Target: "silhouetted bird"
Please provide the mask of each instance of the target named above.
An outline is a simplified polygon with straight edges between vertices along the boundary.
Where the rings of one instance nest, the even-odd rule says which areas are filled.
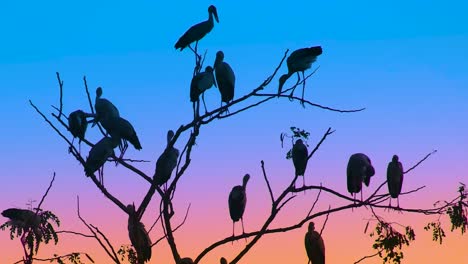
[[[193,260],[191,258],[187,257],[180,259],[179,264],[193,264]]]
[[[232,188],[232,189],[229,196],[228,202],[229,206],[230,216],[233,222],[233,237],[234,235],[234,223],[237,222],[240,218],[242,225],[243,233],[244,235],[243,215],[245,208],[247,200],[246,193],[246,185],[250,178],[250,174],[246,174],[243,178],[243,184],[242,186],[238,185]]]
[[[142,149],[139,139],[136,133],[134,128],[129,121],[121,117],[114,118],[105,118],[101,119],[101,124],[106,127],[107,131],[111,137],[119,141],[119,148],[121,152],[120,157],[121,159],[128,147],[128,141],[138,150]]]
[[[292,149],[292,158],[295,169],[295,175],[298,176],[303,176],[303,186],[305,186],[305,176],[304,176],[307,165],[308,159],[308,151],[306,146],[303,142],[302,139],[298,139],[294,145]]]
[[[223,257],[220,259],[220,264],[228,264],[227,260]]]
[[[107,131],[108,129],[107,124],[102,124],[101,120],[106,119],[110,120],[112,119],[120,117],[120,114],[118,110],[109,100],[102,98],[101,97],[103,92],[101,87],[96,88],[96,93],[95,106],[96,116],[94,122],[92,126],[93,127],[98,123],[96,122],[101,122],[101,124],[106,130]]]
[[[169,180],[173,170],[176,167],[179,154],[179,150],[176,148],[167,146],[163,153],[161,154],[156,163],[155,173],[153,177],[155,183],[159,186],[166,183]],[[174,133],[171,129],[167,133],[167,144],[169,144],[173,137]]]
[[[106,161],[110,157],[114,155],[114,149],[119,143],[119,141],[113,138],[109,137],[104,137],[92,147],[87,158],[84,166],[85,168],[85,172],[87,176],[92,176],[99,168],[99,180],[103,186],[103,166]]]
[[[399,208],[399,196],[401,192],[404,176],[403,166],[402,165],[400,161],[399,163],[399,158],[397,155],[393,155],[392,160],[388,165],[387,170],[387,183],[389,192],[391,196],[391,198],[395,198],[397,199],[398,206]],[[390,206],[391,204],[391,199],[390,200]]]
[[[219,21],[217,11],[215,6],[210,5],[208,9],[209,16],[208,20],[197,24],[188,29],[179,39],[175,45],[175,49],[180,49],[181,51],[188,46],[196,54],[196,48],[198,44],[198,41],[202,39],[205,35],[211,31],[214,26],[213,16],[219,24]],[[195,50],[189,45],[194,42],[196,42]]]
[[[27,232],[33,232],[37,240],[40,240],[43,236],[42,228],[41,227],[42,223],[42,219],[41,215],[34,212],[30,210],[24,209],[11,208],[3,211],[1,214],[5,217],[10,219],[8,223],[18,229],[23,229],[20,231],[24,234]]]
[[[214,65],[215,75],[218,88],[221,94],[221,107],[223,102],[228,103],[234,98],[235,84],[235,75],[232,69],[228,63],[224,62],[224,54],[221,50],[216,53],[216,59]],[[228,109],[225,110],[229,113]]]
[[[309,261],[308,262],[308,263],[317,264],[324,264],[325,262],[325,249],[324,242],[320,234],[316,231],[315,230],[315,226],[313,222],[310,222],[308,226],[308,231],[305,236],[305,246]]]
[[[69,114],[68,121],[69,130],[73,136],[73,140],[77,137],[79,138],[79,144],[80,146],[82,140],[84,139],[88,124],[86,119],[86,115],[82,110],[78,110]],[[73,141],[72,142],[73,145]]]
[[[152,254],[151,247],[152,243],[148,234],[144,226],[140,221],[135,210],[135,206],[133,204],[127,206],[128,212],[129,212],[128,225],[129,238],[137,254],[138,260],[138,264],[143,264],[151,259],[151,252]]]
[[[279,80],[278,97],[281,94],[283,86],[287,80],[292,74],[297,73],[298,80],[297,83],[299,83],[300,79],[299,71],[300,73],[301,71],[304,82],[303,83],[302,99],[304,98],[304,94],[305,80],[304,71],[310,68],[313,62],[315,62],[318,56],[322,54],[322,50],[321,46],[316,46],[314,47],[298,49],[291,53],[287,60],[288,73],[281,76]],[[290,96],[292,97],[295,87],[291,92]]]
[[[9,208],[11,209],[7,209],[2,212],[2,216],[6,217],[10,219],[12,224],[18,227],[23,228],[38,228],[41,223],[41,216],[30,210],[25,209]]]
[[[190,99],[193,103],[194,113],[196,119],[199,115],[199,97],[202,93],[202,98],[204,105],[206,113],[207,110],[204,98],[204,92],[213,86],[217,87],[214,78],[213,69],[211,66],[207,66],[204,72],[199,73],[192,78],[190,90]]]
[[[375,173],[374,167],[372,166],[371,161],[368,156],[362,153],[357,153],[352,155],[351,154],[347,167],[347,185],[348,191],[352,196],[354,192],[354,200],[356,193],[361,192],[361,201],[362,199],[362,183],[363,181],[367,187],[370,183],[370,179]]]

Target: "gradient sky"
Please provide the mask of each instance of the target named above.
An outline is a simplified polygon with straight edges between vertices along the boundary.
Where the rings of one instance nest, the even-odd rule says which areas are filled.
[[[151,160],[150,164],[136,165],[152,176],[155,161],[165,146],[166,131],[187,123],[193,115],[188,95],[194,59],[190,50],[176,51],[173,47],[178,38],[192,25],[207,19],[207,6],[215,3],[221,21],[199,44],[201,50],[208,50],[206,62],[212,65],[217,50],[224,50],[226,60],[236,72],[236,98],[258,86],[275,68],[285,51],[321,44],[323,51],[316,64],[321,68],[307,83],[306,97],[315,103],[345,109],[367,107],[363,113],[341,114],[290,103],[287,99],[269,101],[264,105],[226,120],[217,120],[202,130],[192,153],[192,163],[180,184],[175,200],[176,210],[175,223],[180,223],[190,202],[191,208],[187,223],[175,234],[181,255],[193,257],[213,242],[230,235],[232,226],[227,207],[227,197],[232,187],[241,183],[244,173],[252,175],[248,188],[248,205],[244,216],[246,231],[258,230],[270,211],[269,195],[261,173],[260,161],[264,160],[276,195],[293,177],[293,162],[284,158],[288,148],[280,148],[279,135],[291,126],[298,126],[311,132],[310,145],[314,146],[329,126],[337,130],[322,146],[308,166],[305,183],[324,185],[346,194],[345,170],[349,155],[362,151],[370,156],[376,170],[370,189],[363,190],[366,197],[385,179],[386,166],[393,154],[398,154],[405,167],[409,168],[433,149],[439,151],[406,177],[403,189],[407,191],[425,185],[425,190],[400,198],[400,206],[430,208],[434,201],[454,197],[459,182],[467,183],[466,152],[467,146],[468,82],[466,60],[468,56],[467,1],[270,1],[268,5],[261,1],[181,1],[162,3],[158,1],[54,1],[3,1],[0,10],[0,76],[2,91],[0,109],[2,113],[0,209],[25,206],[29,199],[40,200],[54,172],[58,175],[43,208],[55,212],[62,221],[61,229],[86,232],[76,216],[76,195],[80,196],[82,216],[107,234],[116,247],[129,243],[125,215],[112,203],[107,200],[84,174],[76,160],[67,153],[67,145],[28,105],[29,98],[46,113],[52,112],[51,105],[58,105],[59,93],[55,72],[59,71],[64,82],[64,110],[67,114],[77,109],[89,111],[82,80],[86,74],[91,93],[98,85],[104,88],[104,97],[110,99],[137,130],[144,149],[138,152],[130,146],[126,157]],[[366,254],[373,254],[371,238],[363,232],[370,211],[361,209],[331,214],[324,233],[328,263],[352,263]],[[422,230],[424,224],[438,218],[405,213],[385,215],[390,220],[415,227],[417,239],[410,248],[405,248],[405,263],[468,263],[468,237],[449,232],[449,225],[444,225],[448,235],[443,245],[433,242],[429,233]],[[307,259],[303,245],[304,227],[289,233],[265,236],[240,263],[306,263]],[[140,202],[147,187],[147,182],[119,167],[106,166],[106,188],[125,203]],[[39,257],[50,257],[52,253],[64,254],[74,251],[88,252],[100,263],[110,263],[94,240],[66,235],[60,237],[60,246],[41,247]],[[304,216],[316,195],[310,191],[293,200],[272,226],[293,224]],[[11,263],[22,258],[18,240],[10,241],[8,232],[0,232],[0,263]],[[220,255],[232,259],[245,245],[244,240],[217,248],[207,256],[202,263],[217,263]],[[166,263],[171,254],[164,242],[153,248],[152,263]],[[155,197],[142,220],[149,227],[156,217],[159,200]],[[323,194],[317,209],[343,205],[342,201]],[[205,94],[209,109],[219,106],[219,92],[212,88]],[[100,135],[92,128],[88,135],[90,140],[97,141]],[[154,241],[162,235],[160,227],[150,234]],[[266,91],[277,92],[277,77]],[[324,218],[319,218],[314,221],[321,228]],[[363,263],[381,263],[377,258]],[[84,156],[89,149],[82,145]],[[284,64],[279,74],[287,70]],[[182,148],[182,140],[175,147]]]

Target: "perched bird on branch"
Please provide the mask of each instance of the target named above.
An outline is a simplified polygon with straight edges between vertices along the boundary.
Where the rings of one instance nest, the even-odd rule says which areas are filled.
[[[387,170],[387,183],[389,192],[391,196],[391,198],[395,198],[397,199],[398,206],[399,208],[399,196],[401,192],[403,183],[404,175],[403,167],[401,162],[399,162],[399,158],[397,155],[393,155],[392,160],[388,165]],[[391,205],[391,199],[390,200],[390,207]]]
[[[363,181],[367,187],[370,183],[370,178],[376,173],[369,157],[362,153],[357,153],[352,155],[351,154],[347,167],[347,185],[348,191],[352,196],[354,193],[354,200],[356,193],[361,192],[361,202],[362,200],[362,183]]]
[[[179,150],[173,147],[169,147],[170,142],[174,136],[174,132],[170,129],[167,133],[167,146],[163,153],[161,154],[156,163],[155,173],[153,177],[154,182],[159,186],[166,183],[170,178],[172,172],[177,165],[177,162],[179,154]]]
[[[30,210],[24,209],[23,209],[12,208],[4,210],[1,214],[3,216],[10,219],[12,224],[16,226],[24,229],[26,228],[30,228],[34,229],[39,227],[41,223],[41,216]]]
[[[216,6],[210,5],[208,9],[208,13],[209,15],[208,20],[197,24],[189,28],[178,40],[175,45],[175,50],[180,49],[181,51],[188,46],[195,54],[197,54],[196,50],[197,50],[198,41],[202,39],[205,35],[211,31],[214,27],[213,16],[219,24],[219,21]],[[195,46],[195,50],[189,45],[194,42],[196,42]]]
[[[325,264],[325,249],[324,242],[320,234],[316,231],[315,230],[315,226],[313,222],[310,222],[308,226],[308,231],[305,236],[305,246],[309,261],[308,262],[308,263],[317,264]]]
[[[136,212],[134,204],[132,204],[127,206],[128,212],[129,213],[128,226],[129,237],[133,247],[137,253],[138,260],[138,264],[143,264],[151,259],[151,253],[152,255],[151,247],[152,243],[148,234],[144,226],[140,221],[139,217]]]
[[[300,77],[299,72],[301,72],[303,79],[302,102],[303,103],[304,96],[305,80],[304,71],[310,68],[313,62],[315,62],[318,56],[322,54],[322,50],[321,46],[314,46],[314,47],[298,49],[291,53],[287,60],[288,73],[281,76],[279,80],[278,97],[281,93],[284,85],[287,80],[295,73],[297,73],[298,80],[297,81],[297,85],[300,81]],[[292,98],[295,87],[291,92],[290,96]]]
[[[81,141],[84,139],[88,124],[87,120],[86,119],[87,115],[81,110],[77,110],[69,114],[68,121],[68,129],[71,133],[73,135],[73,141],[76,137],[79,138],[79,145],[81,145]]]
[[[101,124],[106,130],[107,131],[108,129],[107,124],[102,124],[102,120],[105,119],[111,120],[112,119],[120,117],[120,114],[117,108],[108,100],[104,98],[101,98],[103,92],[101,87],[97,87],[96,91],[95,108],[96,114],[92,127],[93,127],[99,122],[101,122]]]
[[[108,117],[110,118],[105,118],[101,119],[101,123],[104,126],[111,137],[119,141],[119,148],[121,152],[120,157],[121,159],[128,147],[128,141],[133,145],[135,149],[140,150],[142,149],[139,139],[134,128],[129,121],[121,117],[112,118]]]
[[[293,146],[291,154],[292,154],[292,158],[295,169],[295,176],[302,176],[303,178],[303,186],[305,186],[305,176],[304,176],[307,165],[308,159],[308,150],[306,146],[303,142],[302,139],[298,139],[294,145]]]
[[[87,176],[92,176],[95,171],[99,170],[99,181],[103,186],[103,166],[106,161],[110,157],[114,155],[114,149],[119,143],[119,141],[113,138],[109,137],[104,137],[92,147],[89,153],[84,166],[85,168],[85,172]]]
[[[250,178],[250,174],[246,174],[243,178],[243,184],[242,186],[238,185],[232,188],[232,189],[229,196],[228,202],[229,206],[230,216],[233,222],[233,237],[234,235],[234,223],[238,221],[239,221],[240,218],[242,224],[243,234],[244,234],[243,216],[245,209],[247,200],[246,193],[246,186]]]
[[[196,119],[199,115],[199,97],[202,93],[202,98],[205,109],[205,113],[207,110],[204,98],[204,92],[213,86],[217,87],[214,78],[213,69],[211,66],[207,66],[204,72],[199,73],[192,78],[190,90],[190,99],[193,103],[194,115]]]
[[[221,107],[223,102],[228,103],[233,100],[234,96],[235,86],[235,75],[232,69],[228,63],[224,62],[224,54],[221,50],[216,53],[216,57],[214,65],[215,75],[218,88],[221,94]],[[226,109],[228,113],[229,111]]]

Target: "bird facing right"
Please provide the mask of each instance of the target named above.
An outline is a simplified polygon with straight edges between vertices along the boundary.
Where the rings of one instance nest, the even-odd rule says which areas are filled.
[[[243,234],[245,233],[244,231],[243,218],[243,214],[245,210],[247,200],[246,193],[246,186],[250,178],[250,174],[246,174],[243,178],[243,184],[242,186],[238,185],[232,188],[231,192],[230,192],[228,201],[229,207],[230,216],[233,222],[233,237],[234,235],[234,223],[240,220],[242,224]]]
[[[357,153],[350,156],[347,167],[347,185],[348,191],[352,196],[354,193],[354,199],[356,193],[361,192],[361,201],[362,199],[362,183],[363,181],[367,187],[370,183],[370,179],[375,173],[374,167],[372,165],[370,158],[366,155],[362,153]]]
[[[310,222],[308,226],[308,231],[305,236],[305,246],[306,252],[308,256],[309,262],[307,263],[318,264],[325,264],[325,248],[323,239],[320,234],[316,231],[315,230],[315,226],[313,222]]]

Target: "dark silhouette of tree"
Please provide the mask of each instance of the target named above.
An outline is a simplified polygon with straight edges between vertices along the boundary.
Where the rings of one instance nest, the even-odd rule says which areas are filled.
[[[244,248],[232,259],[226,261],[231,264],[238,263],[256,244],[264,235],[291,231],[308,225],[312,220],[324,216],[327,220],[329,215],[337,212],[364,207],[372,211],[372,217],[366,225],[366,232],[371,221],[376,223],[374,230],[370,234],[375,240],[373,247],[377,253],[371,256],[365,256],[356,263],[375,256],[381,257],[384,263],[400,263],[403,258],[402,246],[409,245],[415,238],[415,231],[410,226],[400,226],[396,223],[387,221],[377,214],[379,210],[392,209],[396,212],[405,212],[437,216],[448,215],[452,224],[452,231],[459,228],[465,233],[467,225],[467,199],[465,185],[461,184],[457,196],[450,201],[441,202],[430,208],[417,208],[395,207],[385,204],[392,197],[381,189],[387,182],[381,183],[367,198],[355,199],[322,185],[307,185],[297,188],[295,184],[301,173],[295,173],[290,177],[291,181],[275,196],[270,184],[265,162],[260,161],[264,179],[269,191],[271,202],[271,211],[259,230],[255,230],[219,239],[194,256],[187,257],[182,255],[175,232],[185,223],[190,209],[187,209],[183,222],[175,226],[173,217],[177,209],[172,205],[179,185],[192,161],[192,150],[197,138],[201,136],[204,128],[222,120],[260,107],[273,99],[287,99],[324,110],[341,113],[354,113],[366,110],[364,108],[345,110],[321,105],[302,97],[293,96],[293,91],[298,85],[302,85],[304,90],[306,80],[316,73],[318,66],[307,75],[303,74],[323,51],[321,46],[313,47],[313,58],[309,57],[303,66],[292,69],[293,63],[292,59],[288,59],[288,73],[282,76],[279,84],[271,85],[288,55],[289,49],[285,52],[274,71],[260,85],[249,92],[236,98],[222,99],[226,104],[202,114],[199,113],[199,96],[214,84],[213,66],[206,66],[205,71],[201,72],[206,54],[202,56],[198,53],[198,43],[213,27],[213,15],[218,22],[217,12],[215,6],[209,6],[209,20],[192,27],[180,38],[175,47],[182,49],[188,46],[195,54],[195,65],[192,78],[196,83],[187,81],[187,94],[194,103],[194,118],[176,129],[160,128],[174,131],[168,139],[167,145],[162,155],[178,146],[182,146],[175,165],[171,164],[162,177],[151,177],[138,168],[137,164],[143,160],[124,159],[122,155],[116,156],[112,150],[119,145],[115,142],[106,122],[114,115],[107,115],[98,110],[98,100],[102,100],[102,87],[95,101],[95,109],[89,93],[86,77],[84,77],[84,86],[89,104],[89,111],[82,110],[86,118],[94,117],[90,122],[94,122],[100,130],[104,139],[110,134],[109,144],[106,148],[98,166],[94,166],[91,170],[86,159],[72,142],[68,118],[63,112],[63,82],[57,72],[60,91],[59,107],[53,107],[57,112],[51,113],[54,119],[50,119],[30,100],[31,105],[46,122],[67,144],[69,152],[81,165],[89,178],[103,195],[123,212],[122,217],[132,217],[132,222],[144,225],[140,221],[151,201],[158,200],[160,209],[155,224],[160,221],[164,234],[159,238],[147,238],[153,242],[152,247],[165,239],[168,243],[175,263],[202,263],[203,258],[210,252],[219,247],[233,241],[249,239]],[[121,200],[104,187],[102,179],[98,179],[95,172],[109,161],[113,161],[125,169],[139,176],[148,183],[146,194],[141,201],[130,207],[126,206]],[[78,205],[78,217],[88,229],[91,235],[71,231],[55,232],[59,234],[66,233],[95,239],[114,263],[143,263],[144,259],[137,255],[141,250],[123,244],[117,252],[107,237],[96,227],[86,222],[80,215]],[[314,202],[304,218],[294,220],[294,224],[287,226],[271,227],[281,210],[301,192],[312,189],[316,195]],[[314,210],[323,191],[337,198],[347,204],[334,206],[330,205],[327,210]],[[299,138],[307,147],[309,132],[299,128],[291,127],[292,135],[281,134],[282,144],[285,137],[291,137],[291,149]],[[302,162],[306,164],[317,152],[326,139],[336,131],[329,127],[314,147],[309,148]],[[431,222],[425,228],[433,231],[434,239],[441,242],[445,234],[439,222]],[[285,81],[295,72],[304,75],[292,86],[284,90]],[[85,135],[80,140],[92,150],[98,144],[88,140]],[[409,173],[437,151],[433,151],[404,173]],[[398,194],[402,196],[420,191],[423,187]],[[184,133],[188,135],[187,141],[183,142],[179,140]],[[289,150],[287,158],[295,157],[294,150]],[[359,179],[367,184],[370,178],[366,173],[367,178]],[[189,45],[196,41],[195,50]],[[162,190],[161,183],[166,183],[167,187]],[[122,232],[128,232],[127,227],[122,227]],[[299,56],[293,52],[289,58]],[[201,81],[208,75],[207,82]],[[174,171],[174,177],[167,176]],[[327,250],[326,254],[336,254]],[[399,227],[404,229],[403,233],[399,231]],[[319,234],[325,229],[325,223]],[[143,228],[138,231],[146,232]]]

